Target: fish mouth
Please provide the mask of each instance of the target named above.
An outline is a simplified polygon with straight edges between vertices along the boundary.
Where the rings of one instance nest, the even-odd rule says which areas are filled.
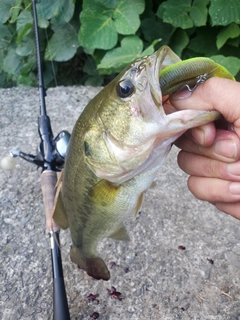
[[[162,97],[163,99],[162,93],[163,89],[160,85],[160,74],[163,69],[169,66],[181,61],[181,59],[167,46],[162,46],[154,53],[150,56],[149,57],[151,61],[154,66],[154,68],[149,74],[149,79],[151,79],[150,83],[151,87],[151,91],[152,97],[156,105],[160,108],[162,107],[163,113],[166,110],[165,114],[168,114],[177,111],[170,108],[168,103],[167,108],[164,108],[163,101]]]
[[[159,110],[162,106],[162,96],[159,79],[159,75],[162,68],[162,56],[161,47],[160,49],[150,56],[148,57],[147,72],[149,79],[150,90],[152,98],[155,104],[158,108]]]

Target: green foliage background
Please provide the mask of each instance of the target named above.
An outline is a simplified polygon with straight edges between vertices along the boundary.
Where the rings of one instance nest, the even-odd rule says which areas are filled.
[[[55,85],[54,81],[56,77],[58,85],[71,85],[75,84],[96,85],[105,84],[131,61],[140,56],[150,54],[166,43],[183,59],[199,56],[207,56],[222,64],[240,80],[240,0],[108,0],[40,0],[37,4],[38,20],[44,69],[44,79],[47,86]],[[31,0],[1,0],[0,21],[0,87],[21,86],[37,86],[37,79],[35,49]]]

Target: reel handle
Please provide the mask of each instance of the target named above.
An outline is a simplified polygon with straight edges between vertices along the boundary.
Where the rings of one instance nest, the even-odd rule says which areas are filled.
[[[10,153],[9,155],[3,158],[2,159],[0,163],[1,168],[5,170],[8,170],[9,171],[15,168],[16,164],[16,162],[17,162],[15,157],[13,157]]]

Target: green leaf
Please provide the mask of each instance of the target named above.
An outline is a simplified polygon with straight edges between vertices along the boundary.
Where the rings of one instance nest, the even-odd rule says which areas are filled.
[[[170,24],[163,23],[160,19],[160,21],[155,21],[155,20],[151,18],[147,18],[142,21],[141,25],[141,29],[145,39],[146,40],[151,43],[155,40],[157,39],[161,39],[162,40],[162,44],[167,44],[172,34],[173,28]]]
[[[1,74],[0,72],[0,88],[5,88],[7,80],[6,82],[6,74],[2,72]]]
[[[38,21],[38,27],[44,29],[46,29],[49,25],[49,21],[45,19],[41,18],[39,18]]]
[[[36,66],[36,59],[35,55],[32,55],[28,57],[26,61],[21,67],[20,72],[22,75],[26,75],[27,76]]]
[[[218,31],[216,28],[201,27],[196,29],[196,36],[190,40],[190,42],[188,46],[188,49],[195,51],[197,55],[202,55],[206,56],[215,55],[218,51],[214,39],[216,39]]]
[[[139,28],[140,24],[139,14],[141,14],[144,10],[144,0],[135,0],[137,1],[129,0],[120,0],[122,1],[118,1],[118,5],[114,11],[113,18],[116,29],[119,34],[127,35],[134,34],[137,30]]]
[[[240,70],[240,59],[236,57],[231,57],[233,56],[226,57],[222,55],[217,55],[209,57],[216,62],[220,64],[226,68],[233,76],[237,75],[237,74]]]
[[[111,9],[115,9],[119,0],[99,0],[100,3],[105,7]],[[91,3],[91,1],[91,0],[89,1],[87,1]]]
[[[96,68],[96,65],[93,59],[91,58],[93,57],[88,57],[83,67],[83,71],[89,75],[94,75],[92,76],[98,75],[98,72]]]
[[[187,46],[189,42],[189,37],[186,31],[185,31],[181,29],[177,29],[175,33],[173,35],[171,39],[170,46],[173,51],[181,58],[182,52]]]
[[[55,16],[55,18],[60,24],[64,24],[70,21],[73,16],[75,7],[74,1],[72,0],[62,0],[61,8],[59,13]]]
[[[211,17],[213,26],[220,25],[226,26],[227,25],[233,22],[240,24],[240,0],[211,0],[211,4],[209,9],[209,13]]]
[[[92,86],[96,87],[97,86],[101,86],[103,82],[103,77],[99,75],[97,76],[88,76],[86,81],[85,79],[84,85],[88,86]]]
[[[143,56],[141,57],[153,54],[155,50],[154,47],[155,44],[161,40],[156,40],[154,43],[149,46],[142,52],[140,56]]]
[[[35,85],[36,87],[36,76],[34,77],[33,73],[28,74],[30,75],[19,75],[17,79],[17,84],[15,84],[19,87],[24,87],[28,86],[29,87]]]
[[[23,1],[24,0],[16,0],[16,2],[13,8],[11,8],[11,19],[10,23],[12,23],[16,22],[17,18],[19,14],[20,10],[22,10],[21,6]]]
[[[43,72],[44,84],[47,86],[54,80],[55,76],[55,71],[57,74],[58,68],[58,67],[57,63],[51,62],[45,62],[43,67]],[[53,71],[54,69],[54,73]]]
[[[89,49],[101,49],[108,50],[116,46],[118,38],[118,33],[126,35],[133,34],[136,32],[140,25],[139,14],[143,12],[144,8],[144,0],[116,0],[112,2],[105,0],[85,0],[83,3],[83,9],[80,15],[81,26],[79,34],[79,42],[82,47]]]
[[[21,12],[17,19],[17,25],[16,27],[18,36],[17,41],[17,42],[19,45],[22,41],[23,37],[27,35],[32,30],[33,24],[33,20],[31,12],[27,10]]]
[[[3,70],[2,71],[3,65],[4,55],[3,51],[0,51],[0,76],[1,74]]]
[[[240,34],[240,28],[237,24],[233,23],[226,27],[225,27],[218,33],[217,38],[216,45],[217,43],[217,48],[220,49],[227,41],[227,40],[231,38],[232,39],[237,38]]]
[[[84,65],[83,70],[87,75],[86,77],[85,75],[84,85],[97,86],[98,86],[102,85],[104,78],[103,76],[99,75],[97,68],[96,70],[96,65],[92,57],[88,57]]]
[[[59,28],[58,32],[54,33],[47,45],[47,47],[45,53],[45,59],[48,60],[62,61],[66,61],[72,58],[75,54],[77,50],[78,46],[78,41],[77,34],[73,26],[68,23],[60,28]]]
[[[228,45],[233,46],[238,48],[240,45],[240,37],[237,38],[228,40]]]
[[[25,37],[21,44],[17,46],[16,51],[16,53],[20,56],[26,56],[34,54],[35,50],[35,43],[33,37]]]
[[[167,1],[162,3],[159,7],[156,15],[163,19],[164,22],[170,24],[175,27],[179,27],[183,29],[185,29],[193,27],[193,22],[191,18],[189,17],[188,13],[190,12],[191,8],[191,0],[169,0]]]
[[[0,18],[0,23],[4,23],[8,21],[8,20],[11,16],[11,8],[14,6],[15,2],[14,0],[1,0]]]
[[[79,41],[80,45],[86,48],[91,49],[97,49],[95,48],[107,50],[113,48],[117,43],[117,39],[118,37],[116,29],[112,20],[109,16],[104,14],[104,8],[102,8],[101,12],[99,11],[94,12],[94,11],[86,9],[82,11],[80,15],[81,27],[79,33]]]
[[[193,4],[190,11],[190,17],[191,17],[193,21],[195,26],[202,26],[206,25],[207,18],[208,12],[207,6],[209,2],[209,0],[195,0],[193,3]]]
[[[143,48],[143,44],[141,40],[136,36],[130,36],[123,38],[121,42],[121,47],[115,48],[107,52],[103,58],[101,62],[97,67],[99,70],[102,69],[108,69],[113,68],[117,72],[119,71],[129,63],[136,59],[136,58],[140,56],[141,53]]]
[[[37,5],[37,7],[38,17],[47,20],[54,18],[61,24],[64,24],[70,21],[73,15],[75,6],[73,0],[50,0],[52,1],[46,0],[41,0]]]
[[[48,20],[58,15],[61,8],[61,0],[54,0],[50,1],[46,0],[41,0],[36,6],[38,18],[40,18]]]
[[[141,40],[136,36],[129,36],[122,39],[121,43],[121,47],[115,48],[107,52],[101,61],[101,62],[97,67],[100,74],[110,74],[119,72],[127,65],[139,57],[152,54],[154,51],[154,46],[153,44],[148,47],[142,52],[143,44]]]
[[[228,41],[222,48],[213,54],[211,55],[220,55],[218,54],[225,56],[232,56],[240,58],[239,52],[239,47],[236,47],[228,45]]]
[[[7,49],[10,44],[12,38],[12,34],[9,29],[7,25],[0,24],[0,35],[1,33],[0,40],[0,50]]]
[[[21,59],[16,53],[17,52],[13,49],[10,49],[7,54],[3,61],[3,71],[10,74],[15,75],[18,73],[21,65],[22,60]]]

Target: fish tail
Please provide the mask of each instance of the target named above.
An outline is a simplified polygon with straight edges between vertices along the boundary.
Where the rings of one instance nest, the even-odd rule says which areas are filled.
[[[95,256],[91,257],[86,257],[76,246],[72,245],[71,247],[70,256],[71,260],[75,263],[82,269],[86,271],[88,275],[98,280],[102,279],[106,281],[110,279],[110,274],[108,269],[106,265],[103,260],[99,257]]]

